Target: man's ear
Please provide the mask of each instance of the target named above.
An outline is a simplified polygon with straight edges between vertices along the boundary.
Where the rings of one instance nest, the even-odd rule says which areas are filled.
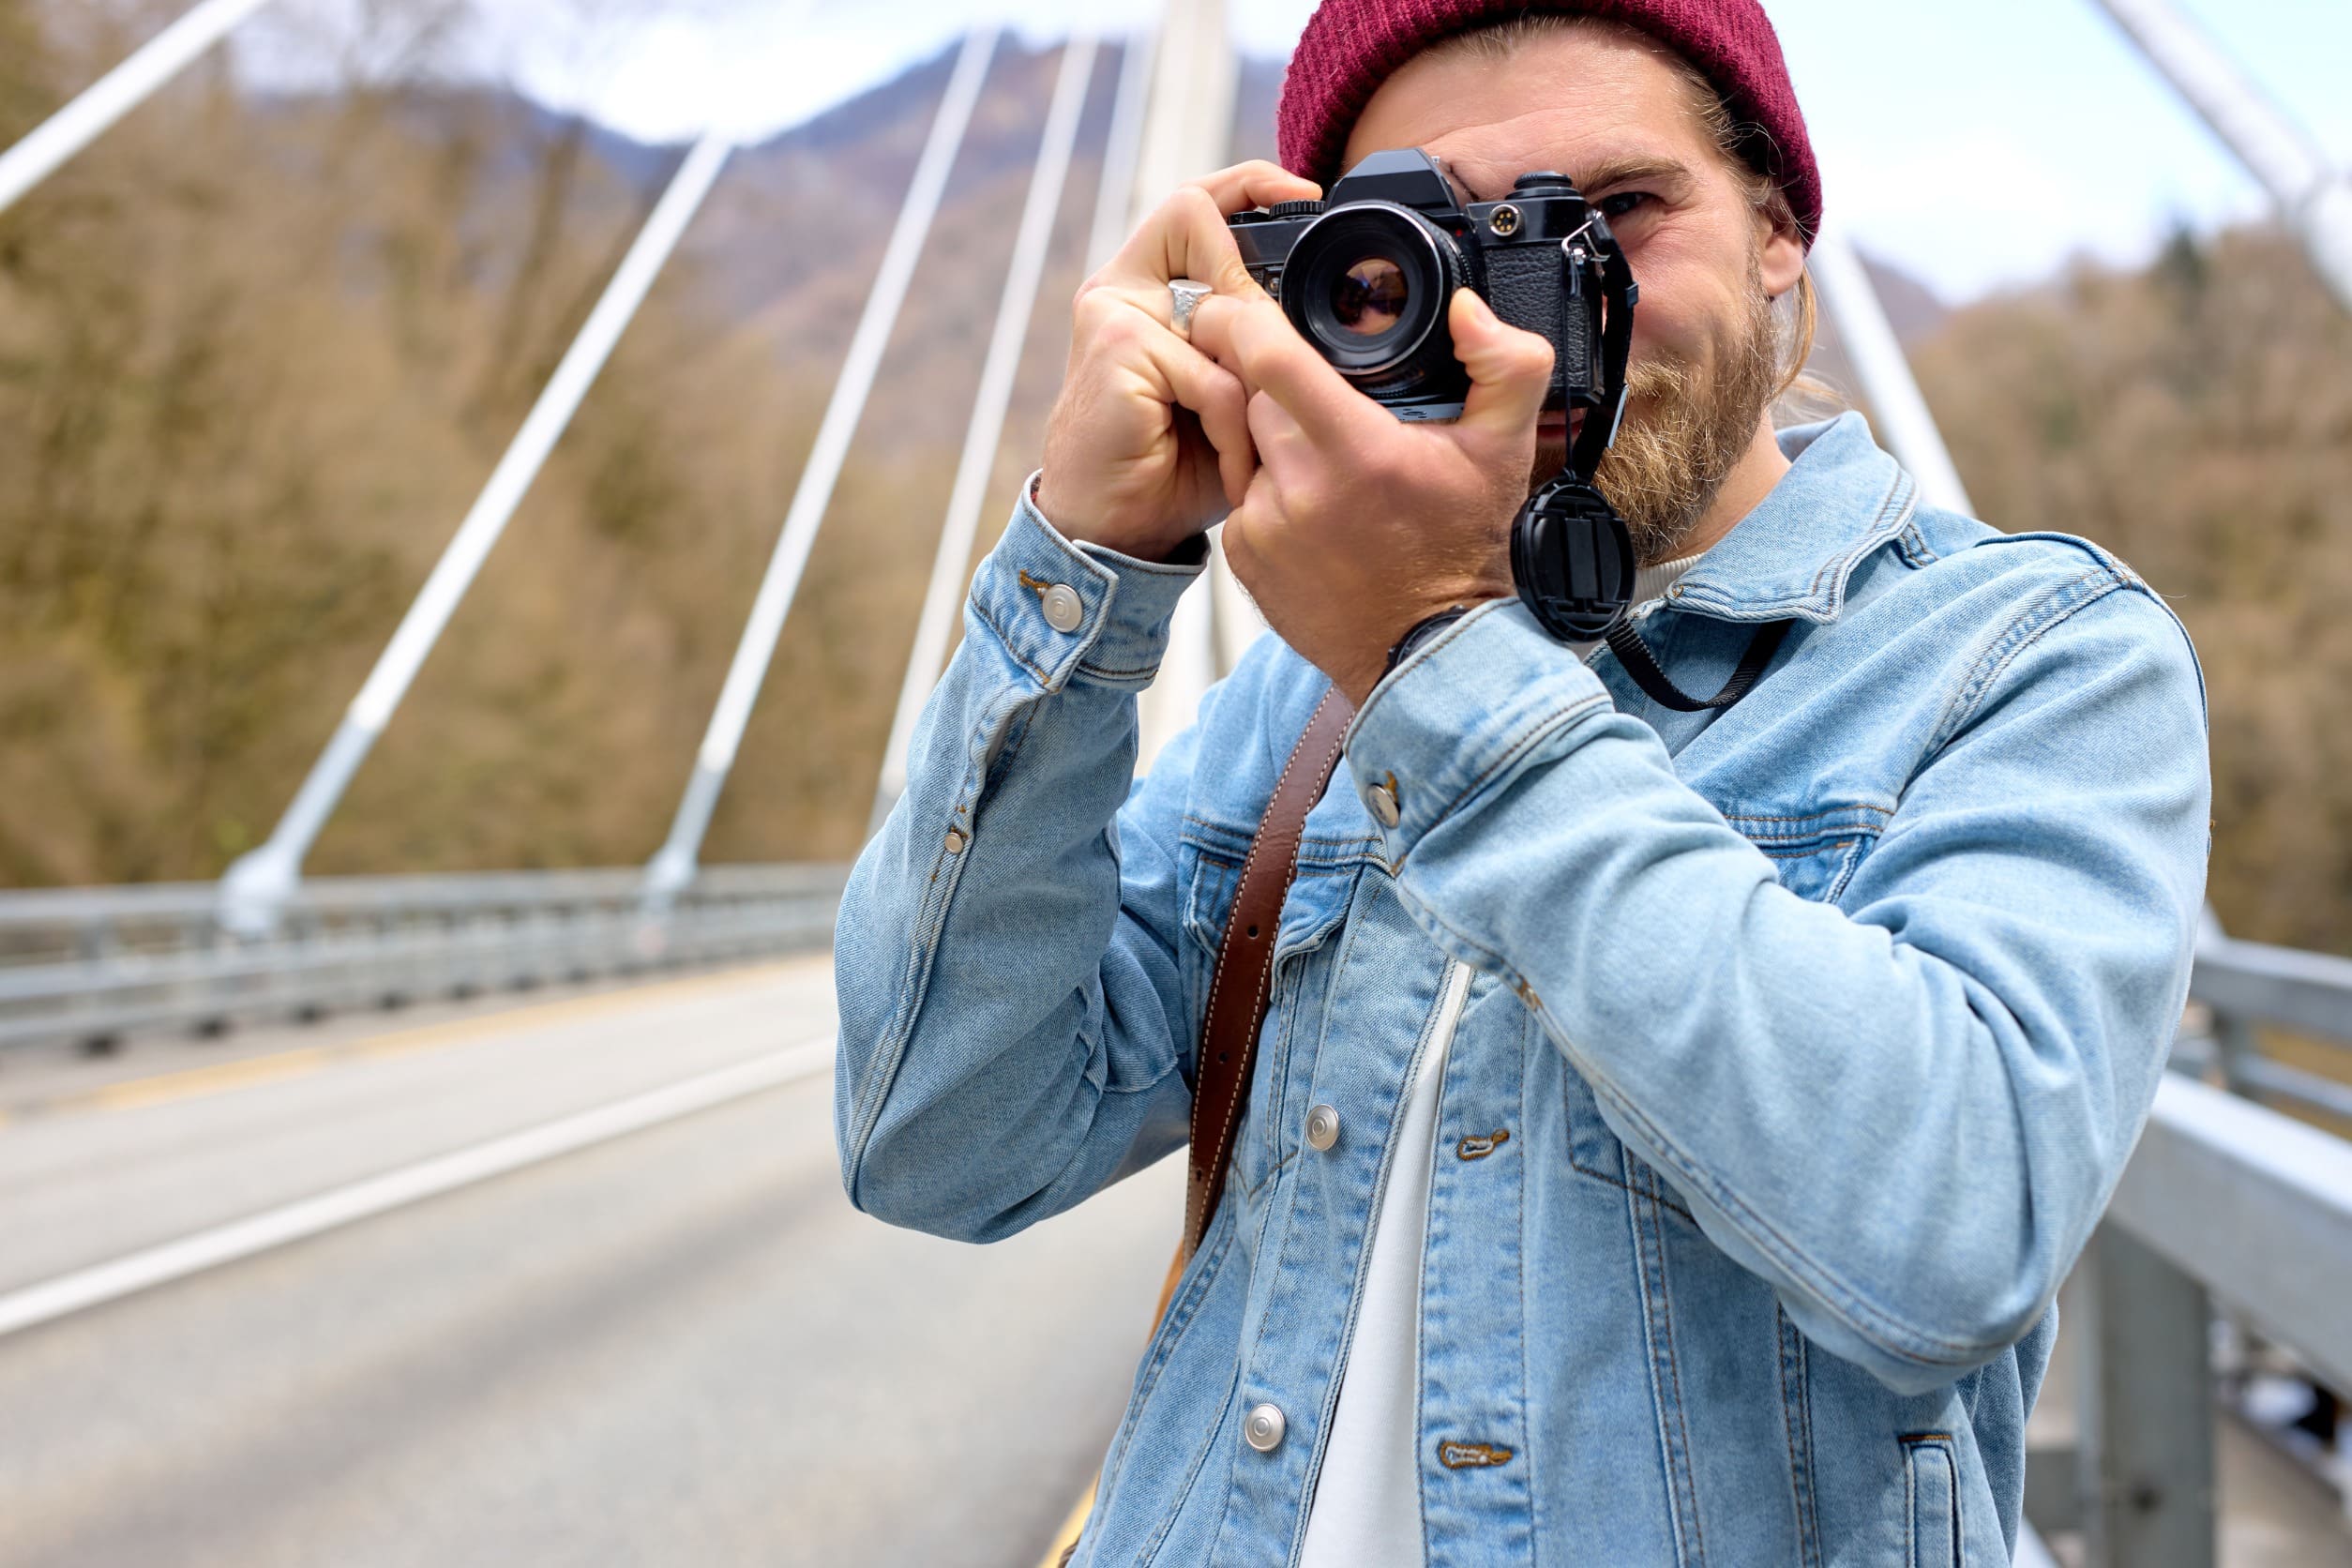
[[[1805,268],[1806,250],[1794,220],[1777,202],[1756,214],[1756,221],[1766,229],[1759,263],[1761,279],[1766,296],[1777,300],[1796,286]]]

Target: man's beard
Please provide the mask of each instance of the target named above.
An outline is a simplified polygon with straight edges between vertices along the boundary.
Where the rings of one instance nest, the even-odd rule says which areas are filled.
[[[1722,348],[1711,371],[1680,357],[1651,357],[1629,367],[1626,408],[1613,445],[1599,465],[1594,482],[1626,520],[1640,565],[1676,559],[1751,444],[1777,383],[1778,333],[1756,258],[1750,258],[1747,316]],[[1530,490],[1557,475],[1565,464],[1565,444],[1546,439],[1539,442]]]

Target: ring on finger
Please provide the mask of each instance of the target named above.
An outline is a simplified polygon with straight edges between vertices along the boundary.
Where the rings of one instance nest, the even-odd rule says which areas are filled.
[[[1189,341],[1192,318],[1201,298],[1214,291],[1211,285],[1187,279],[1169,279],[1168,284],[1172,303],[1172,329]]]

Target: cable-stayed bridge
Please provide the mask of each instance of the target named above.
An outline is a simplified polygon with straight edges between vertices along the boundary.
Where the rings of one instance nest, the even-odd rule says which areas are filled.
[[[831,931],[843,867],[703,865],[701,850],[999,45],[981,28],[958,50],[665,841],[644,867],[459,875],[306,877],[303,863],[729,160],[723,138],[691,146],[273,832],[218,882],[0,893],[0,1562],[753,1561],[1029,1563],[1048,1549],[1116,1421],[1179,1207],[1173,1161],[1000,1248],[960,1249],[865,1222],[841,1199],[831,1142]],[[2352,1475],[2327,1390],[2352,1389],[2351,1074],[2265,1053],[2266,1032],[2352,1047],[2352,960],[2233,941],[2212,924],[2153,1123],[2069,1297],[2065,1349],[2037,1427],[2027,1512],[2043,1535],[2090,1564],[2352,1561],[2344,1501]],[[1170,0],[1158,29],[1120,48],[1096,188],[1069,188],[1086,96],[1113,53],[1081,34],[1062,51],[923,604],[910,635],[882,777],[843,782],[886,813],[914,719],[948,652],[1057,217],[1091,200],[1090,263],[1180,179],[1226,162],[1235,71],[1217,0]],[[2352,183],[2166,0],[2102,0],[2120,30],[2265,185],[2331,292],[2352,310]],[[1858,258],[1833,229],[1814,251],[1815,275],[1879,430],[1933,499],[1966,509],[1966,492]],[[205,0],[0,158],[0,209],[15,203],[270,0]],[[1164,674],[1146,698],[1145,762],[1260,627],[1220,561],[1182,610]],[[214,1035],[199,1065],[158,1041]]]

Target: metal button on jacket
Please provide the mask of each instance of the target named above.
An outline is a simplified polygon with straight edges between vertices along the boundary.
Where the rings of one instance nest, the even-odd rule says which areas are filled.
[[[967,845],[967,836],[958,829],[951,828],[945,832],[944,842],[947,852],[951,854],[959,854]]]
[[[1366,792],[1366,804],[1373,816],[1385,828],[1395,828],[1400,821],[1399,807],[1394,791],[1385,783],[1373,784]]]
[[[1307,1144],[1315,1151],[1327,1151],[1335,1143],[1339,1131],[1339,1117],[1334,1108],[1328,1104],[1317,1104],[1310,1108],[1305,1121],[1305,1137]]]
[[[1286,1432],[1286,1420],[1281,1410],[1270,1403],[1262,1403],[1248,1410],[1244,1428],[1245,1440],[1252,1448],[1260,1453],[1270,1453],[1279,1445]]]
[[[1083,620],[1084,605],[1078,593],[1068,585],[1057,583],[1048,587],[1042,596],[1042,609],[1048,625],[1058,631],[1067,633],[1076,630]]]

